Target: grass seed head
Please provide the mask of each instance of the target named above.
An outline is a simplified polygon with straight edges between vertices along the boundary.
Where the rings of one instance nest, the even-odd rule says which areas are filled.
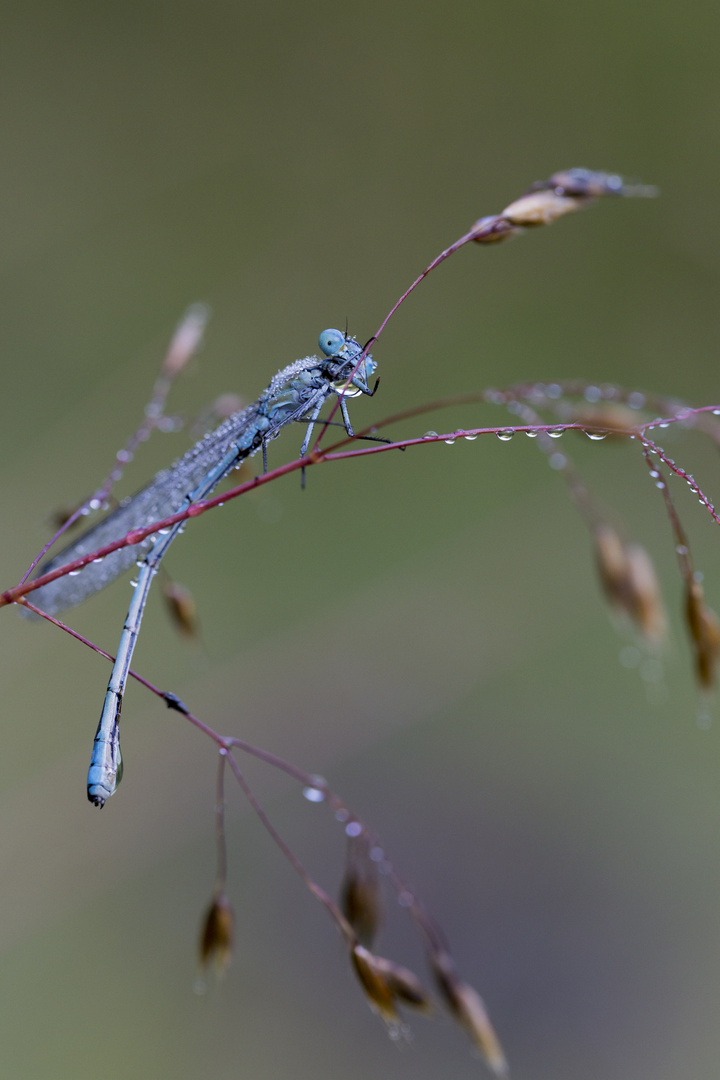
[[[503,210],[501,216],[511,222],[515,227],[530,227],[550,224],[561,216],[579,209],[583,204],[583,200],[557,193],[552,190],[543,190],[529,193],[519,198]]]
[[[648,643],[654,646],[661,644],[667,634],[667,621],[658,580],[652,561],[644,548],[640,544],[624,542],[611,526],[604,523],[597,526],[594,533],[596,562],[603,589],[612,608],[627,617]]]
[[[376,957],[362,945],[356,944],[351,951],[351,959],[355,973],[371,1007],[391,1029],[397,1030],[400,1026],[400,1018],[395,1005],[395,994],[386,975],[381,969]]]
[[[459,978],[453,960],[448,953],[440,951],[431,956],[431,965],[437,986],[452,1015],[463,1028],[481,1053],[490,1069],[498,1076],[508,1076],[508,1066],[502,1048],[488,1017],[482,998],[472,986]]]
[[[167,609],[174,624],[183,635],[189,638],[197,638],[199,633],[199,626],[196,605],[193,595],[190,590],[177,582],[169,580],[163,583],[162,592]]]
[[[384,957],[375,956],[374,961],[377,969],[382,975],[397,1002],[405,1006],[413,1008],[421,1012],[430,1013],[432,1009],[432,1004],[429,994],[417,976],[407,968],[403,967]]]
[[[697,677],[703,690],[713,690],[717,683],[718,666],[720,662],[720,623],[715,612],[706,605],[701,584],[694,578],[687,582],[685,611],[687,626],[694,652]]]
[[[346,870],[341,890],[341,908],[361,944],[367,947],[371,946],[382,920],[382,897],[377,864],[370,859],[367,841],[364,836],[349,839]]]
[[[212,963],[218,975],[223,974],[230,962],[232,956],[234,940],[234,913],[226,894],[221,891],[215,897],[205,913],[199,943],[199,955],[201,966],[206,970]]]

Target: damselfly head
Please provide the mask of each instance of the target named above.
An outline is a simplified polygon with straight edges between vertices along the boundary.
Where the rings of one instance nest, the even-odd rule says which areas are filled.
[[[354,367],[358,360],[363,350],[360,344],[354,337],[335,329],[327,329],[320,334],[319,341],[319,347],[328,358],[346,362]],[[366,382],[373,374],[377,366],[370,355],[366,355],[358,368],[357,375]],[[344,396],[353,397],[368,390],[346,391]],[[344,377],[341,382],[334,384],[337,390],[344,384]]]

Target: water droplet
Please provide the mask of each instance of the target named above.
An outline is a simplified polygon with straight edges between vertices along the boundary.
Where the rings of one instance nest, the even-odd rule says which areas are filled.
[[[302,789],[303,796],[309,801],[313,803],[319,803],[325,800],[325,793],[324,791],[314,787],[306,787]]]
[[[98,563],[102,563],[104,560],[104,556],[102,557],[100,557],[93,560],[93,563],[98,564]]]
[[[687,555],[689,550],[687,546],[683,544],[676,545],[676,554],[683,556]]]
[[[656,488],[661,490],[665,488],[665,484],[663,480],[660,480],[655,483]]]
[[[596,386],[590,386],[586,388],[584,395],[586,401],[590,403],[595,403],[602,399],[602,390]]]
[[[429,439],[438,437],[438,433],[434,430],[430,430],[424,433],[423,438]]]
[[[456,441],[455,437],[454,436],[444,440],[444,442],[448,445],[454,445]]]
[[[465,433],[463,437],[467,441],[474,441],[478,438],[478,434]]]
[[[654,478],[658,478],[660,474],[657,470],[654,469],[649,471],[651,472],[649,473],[650,477]]]
[[[556,452],[551,455],[549,459],[549,464],[552,469],[557,470],[561,470],[566,467],[567,461],[565,455],[559,452]]]
[[[644,394],[636,391],[631,393],[628,397],[627,402],[628,406],[632,409],[641,409],[645,405],[646,399]]]
[[[136,588],[138,584],[138,582],[136,579],[132,579],[129,584],[132,589]]]
[[[343,823],[347,822],[350,816],[349,811],[343,807],[335,812],[335,817],[338,822]]]
[[[561,437],[564,433],[563,429],[553,429],[547,431],[547,435],[551,438],[556,439]]]
[[[607,436],[607,432],[586,431],[586,434],[590,440],[595,441],[600,441],[604,440]]]
[[[350,821],[345,827],[345,833],[350,837],[358,837],[363,831],[362,825],[356,821]]]
[[[546,396],[552,399],[556,399],[562,396],[562,388],[559,384],[550,384],[546,387],[545,392]]]
[[[503,429],[496,432],[497,438],[502,441],[510,441],[513,437],[515,433],[513,429]]]
[[[526,432],[525,430],[525,435],[529,438],[537,438],[538,434],[538,432],[534,430],[527,430]]]
[[[377,862],[382,862],[384,858],[384,852],[382,848],[378,846],[375,846],[371,848],[369,855],[372,861]]]
[[[713,415],[720,416],[720,409],[712,409]]]
[[[99,499],[92,499],[89,503],[89,509],[94,510],[99,509],[101,504]]]
[[[70,571],[68,574],[69,578],[70,577],[78,576],[80,573],[80,569],[75,569],[77,570]]]
[[[701,571],[695,571],[693,575],[694,581],[701,584],[704,579],[704,573]]]

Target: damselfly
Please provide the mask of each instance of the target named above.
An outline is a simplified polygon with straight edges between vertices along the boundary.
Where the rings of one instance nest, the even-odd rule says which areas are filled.
[[[280,370],[254,404],[234,414],[131,498],[41,567],[40,573],[47,573],[125,536],[131,530],[148,526],[209,495],[219,482],[234,468],[261,449],[265,460],[267,445],[291,422],[307,422],[307,429],[299,454],[304,457],[324,402],[333,395],[338,396],[343,423],[349,436],[353,436],[345,398],[375,392],[368,383],[377,365],[354,338],[330,328],[318,337],[323,357],[307,356]],[[151,583],[165,553],[185,523],[181,522],[139,545],[122,548],[86,566],[76,575],[66,575],[34,591],[33,602],[50,615],[77,604],[105,586],[138,561],[137,546],[143,552],[132,599],[119,644],[94,742],[87,782],[88,799],[100,808],[116,789],[123,774],[119,740],[119,720],[124,690]]]

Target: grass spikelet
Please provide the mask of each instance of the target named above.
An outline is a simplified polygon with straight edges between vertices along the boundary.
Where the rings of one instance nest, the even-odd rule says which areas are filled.
[[[225,972],[231,960],[234,942],[234,912],[225,892],[219,891],[205,913],[199,943],[199,956],[201,967],[206,970],[211,964],[219,976]]]
[[[473,987],[459,978],[453,960],[447,952],[439,951],[431,955],[431,964],[436,983],[445,1002],[454,1018],[464,1029],[483,1056],[489,1068],[498,1076],[508,1076],[508,1065],[500,1043],[491,1024],[481,997]]]
[[[705,604],[702,584],[693,578],[687,582],[686,589],[685,615],[689,634],[694,652],[697,677],[703,690],[714,690],[717,683],[718,665],[720,661],[720,623],[715,612]]]

